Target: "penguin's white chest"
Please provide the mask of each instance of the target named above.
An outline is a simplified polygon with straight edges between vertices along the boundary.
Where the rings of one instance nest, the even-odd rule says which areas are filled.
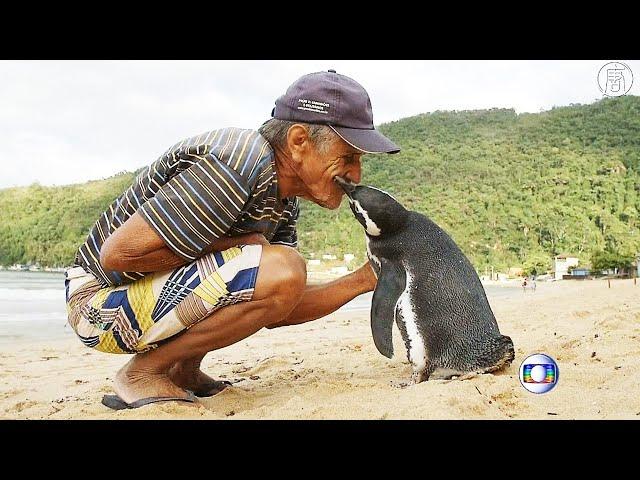
[[[377,279],[378,277],[378,270],[379,271],[381,267],[381,263],[378,257],[372,254],[370,247],[370,242],[369,237],[365,235],[367,254],[368,259],[376,264],[378,268],[377,272],[376,269],[373,269],[374,273],[376,276]]]
[[[399,318],[396,314],[396,318],[404,323],[408,342],[408,357],[413,366],[414,371],[423,371],[426,367],[427,355],[425,342],[418,328],[418,321],[411,293],[414,283],[414,278],[410,271],[405,267],[406,281],[406,285],[403,292],[399,297],[396,304],[396,311],[400,314]]]

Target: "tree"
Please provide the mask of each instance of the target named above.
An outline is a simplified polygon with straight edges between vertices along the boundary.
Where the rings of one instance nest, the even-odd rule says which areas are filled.
[[[634,260],[633,256],[623,255],[617,252],[609,251],[600,251],[593,254],[592,259],[592,266],[594,270],[599,271],[616,269],[625,270],[630,268]]]
[[[547,271],[550,265],[550,256],[542,252],[537,252],[528,256],[523,265],[523,273],[525,276],[534,275],[539,275]]]

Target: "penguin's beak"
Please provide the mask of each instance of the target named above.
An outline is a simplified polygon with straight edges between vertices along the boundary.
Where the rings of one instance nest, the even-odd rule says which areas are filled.
[[[340,186],[342,188],[349,198],[353,198],[351,194],[355,191],[356,186],[357,185],[352,182],[346,180],[341,177],[335,175],[334,179]]]

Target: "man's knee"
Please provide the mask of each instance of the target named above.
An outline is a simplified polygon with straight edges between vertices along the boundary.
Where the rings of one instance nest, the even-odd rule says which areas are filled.
[[[301,255],[293,248],[277,245],[270,245],[263,248],[255,291],[255,297],[268,299],[273,302],[275,307],[296,305],[306,285],[306,264]]]

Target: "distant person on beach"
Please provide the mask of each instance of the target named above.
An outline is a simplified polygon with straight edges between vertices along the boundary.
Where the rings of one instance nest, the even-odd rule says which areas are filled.
[[[527,289],[531,289],[534,293],[536,289],[536,283],[534,278],[530,278],[532,279],[530,281],[528,277],[525,277],[523,283],[522,282],[523,291],[525,294]]]
[[[297,224],[300,197],[329,209],[339,208],[344,192],[334,180],[337,175],[359,184],[361,180],[361,158],[364,153],[397,153],[400,148],[374,128],[370,98],[363,87],[350,78],[331,70],[302,76],[275,103],[271,116],[257,131],[237,128],[220,128],[178,142],[140,173],[131,185],[101,214],[77,253],[74,267],[67,271],[65,283],[69,323],[85,345],[103,352],[135,354],[114,378],[115,395],[104,396],[103,403],[113,409],[133,408],[159,401],[194,401],[192,392],[197,396],[211,396],[223,390],[230,382],[215,380],[200,370],[201,361],[208,352],[231,345],[262,329],[298,324],[324,317],[360,294],[374,290],[377,279],[368,262],[354,272],[322,285],[306,286],[306,264],[297,250]]]

